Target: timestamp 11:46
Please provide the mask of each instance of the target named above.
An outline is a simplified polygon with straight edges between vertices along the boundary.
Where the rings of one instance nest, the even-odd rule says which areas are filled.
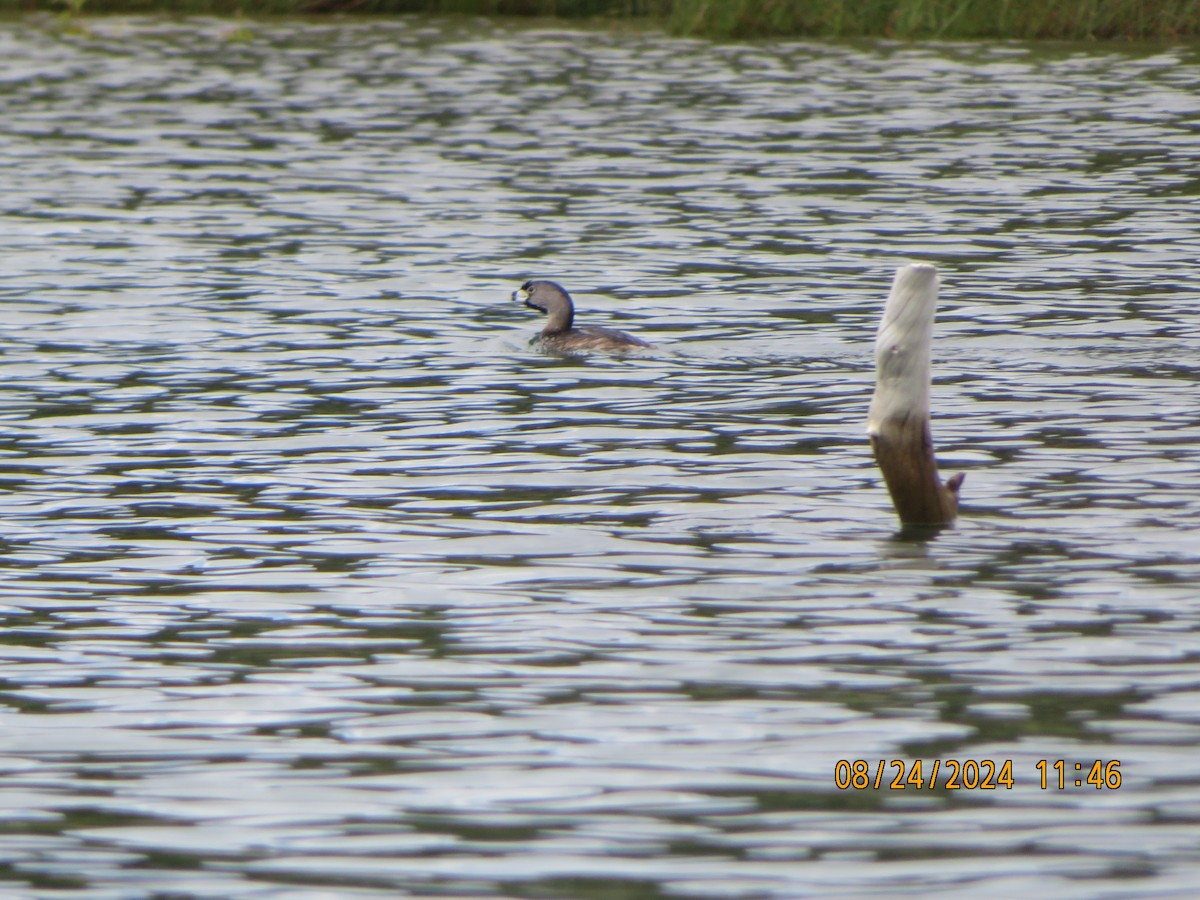
[[[1065,790],[1069,784],[1079,787],[1091,785],[1098,789],[1118,789],[1122,782],[1119,760],[1108,761],[1096,760],[1088,766],[1084,763],[1078,763],[1070,764],[1061,759],[1052,761],[1043,759],[1036,762],[1036,767],[1040,775],[1040,786],[1042,790],[1052,789]]]

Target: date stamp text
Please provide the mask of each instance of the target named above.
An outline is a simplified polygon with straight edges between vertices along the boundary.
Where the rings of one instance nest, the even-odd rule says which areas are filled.
[[[983,790],[1012,789],[1023,775],[1015,771],[1013,760],[960,759],[905,760],[838,759],[834,767],[834,784],[840,790]],[[1121,787],[1122,779],[1119,760],[1091,760],[1082,762],[1042,759],[1036,761],[1032,772],[1023,773],[1041,790],[1063,790],[1088,787],[1098,790],[1114,790]]]

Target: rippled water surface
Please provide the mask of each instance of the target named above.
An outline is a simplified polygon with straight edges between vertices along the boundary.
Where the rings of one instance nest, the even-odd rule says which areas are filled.
[[[734,44],[416,18],[348,23],[98,20],[76,35],[33,21],[0,24],[0,424],[0,895],[19,897],[768,897],[892,895],[1190,897],[1200,876],[1200,58],[1193,49],[800,43]],[[936,263],[944,281],[935,343],[934,428],[944,472],[967,472],[961,523],[927,541],[902,539],[864,437],[874,331],[894,268],[915,259]],[[527,346],[541,320],[508,297],[526,277],[556,278],[575,293],[581,321],[629,329],[658,346],[635,356],[552,357]],[[934,785],[837,787],[837,762],[943,768]],[[948,790],[948,760],[1011,761],[1012,788]],[[1097,759],[1121,785],[1085,783]]]

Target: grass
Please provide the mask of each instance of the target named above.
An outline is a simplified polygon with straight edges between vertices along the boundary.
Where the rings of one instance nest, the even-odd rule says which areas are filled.
[[[968,38],[1175,41],[1200,38],[1200,0],[0,0],[0,11],[45,11],[68,15],[118,13],[282,15],[341,13],[386,15],[420,12],[424,13],[638,20],[660,23],[673,33],[733,38],[804,35],[838,37],[871,35],[901,38]]]
[[[873,35],[908,38],[916,37],[1102,40],[1176,40],[1200,37],[1200,0],[857,0],[674,0],[669,20],[674,30],[741,37],[782,34],[796,34],[832,36]]]

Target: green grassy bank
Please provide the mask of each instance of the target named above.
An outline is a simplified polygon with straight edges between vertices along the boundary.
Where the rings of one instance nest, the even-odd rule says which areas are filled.
[[[374,15],[418,12],[650,21],[676,33],[724,37],[876,35],[903,38],[993,38],[1095,40],[1191,40],[1200,37],[1200,0],[0,0],[0,9],[13,12],[128,13],[284,15],[342,13]]]

